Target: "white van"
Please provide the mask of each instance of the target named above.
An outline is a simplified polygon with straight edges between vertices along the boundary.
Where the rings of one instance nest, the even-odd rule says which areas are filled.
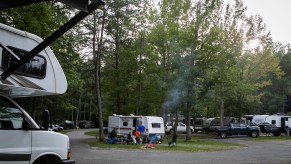
[[[61,94],[65,92],[67,88],[67,81],[63,71],[58,61],[50,48],[47,47],[30,61],[24,64],[6,79],[0,79],[0,164],[59,164],[64,163],[73,164],[76,162],[70,159],[70,145],[68,136],[58,133],[41,129],[25,110],[23,109],[14,101],[10,98],[22,97],[41,96],[48,95]],[[3,24],[0,24],[0,74],[1,74],[17,61],[21,59],[24,55],[39,44],[42,40],[42,39],[32,34],[12,28]],[[44,111],[43,120],[43,124],[47,129],[49,121],[49,115],[47,111]]]

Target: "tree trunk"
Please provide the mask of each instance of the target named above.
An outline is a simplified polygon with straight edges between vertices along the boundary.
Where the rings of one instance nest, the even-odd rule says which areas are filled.
[[[116,95],[116,105],[117,109],[116,109],[117,114],[121,114],[121,107],[120,92],[120,88],[119,90],[120,85],[119,83],[120,79],[119,66],[120,50],[120,38],[119,34],[121,26],[120,28],[119,25],[120,27],[119,20],[119,12],[116,13],[117,21],[117,30],[115,34],[115,48],[116,46],[115,51],[115,70],[117,74],[116,79],[115,77],[116,88],[117,86]]]
[[[186,117],[186,124],[187,128],[186,126],[186,133],[187,131],[186,136],[186,140],[191,140],[191,127],[190,129],[191,123],[191,119],[190,110],[191,106],[189,101],[187,101],[187,107],[186,105],[187,110],[186,108],[187,112]]]
[[[140,115],[141,104],[141,100],[142,84],[142,74],[141,76],[142,69],[141,71],[142,67],[142,55],[144,52],[143,53],[144,49],[144,39],[143,34],[141,34],[140,43],[140,49],[139,58],[138,73],[138,96],[137,109],[136,114],[139,115]]]
[[[224,126],[223,125],[224,110],[224,102],[223,98],[222,93],[221,91],[220,100],[220,127]]]
[[[100,37],[98,41],[98,49],[96,52],[96,15],[94,12],[94,23],[93,46],[94,61],[95,69],[95,80],[96,96],[97,100],[96,102],[97,110],[96,108],[99,118],[99,140],[100,142],[104,142],[105,141],[104,136],[103,120],[102,105],[101,93],[100,80],[100,57],[102,45],[103,35],[105,20],[105,7],[103,6],[102,24],[100,33]]]

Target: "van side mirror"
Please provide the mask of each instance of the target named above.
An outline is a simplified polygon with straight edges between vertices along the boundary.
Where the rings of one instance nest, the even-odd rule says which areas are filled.
[[[46,130],[48,130],[50,120],[49,111],[48,110],[44,110],[42,113],[42,127]]]

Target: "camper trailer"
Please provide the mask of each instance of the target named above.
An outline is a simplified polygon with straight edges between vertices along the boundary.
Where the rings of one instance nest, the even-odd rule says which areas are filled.
[[[117,129],[117,133],[122,136],[126,135],[130,132],[132,132],[133,133],[137,128],[140,122],[145,126],[145,135],[147,136],[153,134],[157,134],[161,137],[163,136],[165,132],[164,125],[164,121],[162,117],[152,116],[133,116],[135,115],[129,116],[115,115],[113,116],[109,116],[108,121],[108,132],[110,132],[115,128]]]
[[[278,136],[290,129],[291,125],[291,116],[277,115],[254,115],[251,124],[254,125],[256,125],[260,127],[262,133],[271,133],[275,136]]]
[[[47,47],[28,62],[25,63],[11,75],[8,78],[0,80],[0,151],[0,164],[15,163],[28,163],[32,164],[49,163],[76,163],[70,159],[70,146],[68,136],[51,131],[45,130],[48,128],[49,116],[48,112],[44,112],[43,119],[43,124],[45,128],[43,129],[30,117],[28,113],[10,98],[39,96],[61,94],[65,92],[67,88],[67,81],[63,71],[57,59],[51,49]],[[42,42],[42,39],[35,35],[1,24],[0,25],[0,72],[1,74],[22,58],[25,54]]]

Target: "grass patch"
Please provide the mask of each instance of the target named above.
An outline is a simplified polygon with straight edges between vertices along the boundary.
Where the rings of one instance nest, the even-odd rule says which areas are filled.
[[[73,131],[69,129],[65,129],[60,131],[59,132],[59,133],[64,134],[69,133],[67,132]]]
[[[245,147],[244,145],[238,144],[219,141],[209,140],[203,140],[206,139],[212,139],[217,138],[217,136],[211,135],[195,135],[191,136],[191,140],[189,141],[185,141],[185,134],[179,134],[178,137],[177,142],[177,146],[168,146],[168,141],[170,141],[172,136],[170,135],[166,135],[162,144],[157,144],[155,148],[154,148],[150,150],[169,151],[175,151],[196,152],[201,152],[214,151],[231,150],[243,147]],[[92,147],[108,149],[125,149],[134,150],[143,149],[144,145],[121,144],[119,143],[114,144],[110,144],[98,142],[96,141],[97,142],[93,142],[87,143]],[[95,136],[99,133],[96,131],[89,131],[91,132],[86,132],[85,135],[94,136]]]
[[[97,131],[92,131],[86,132],[83,134],[91,136],[95,136],[100,133],[96,130]]]
[[[246,140],[257,141],[273,141],[271,140],[276,141],[282,141],[291,140],[291,136],[287,137],[289,136],[260,136],[256,138],[249,138]]]
[[[167,142],[163,142],[162,144],[157,144],[155,148],[154,148],[150,150],[169,151],[176,151],[195,152],[201,152],[214,151],[231,150],[243,147],[245,147],[244,145],[231,143],[227,143],[219,141],[198,140],[185,141],[184,139],[178,139],[177,144],[177,146],[168,146]],[[111,149],[109,148],[126,149],[143,149],[143,145],[133,145],[121,144],[117,143],[115,144],[111,144],[96,142],[92,142],[88,144],[92,147],[103,148]]]

